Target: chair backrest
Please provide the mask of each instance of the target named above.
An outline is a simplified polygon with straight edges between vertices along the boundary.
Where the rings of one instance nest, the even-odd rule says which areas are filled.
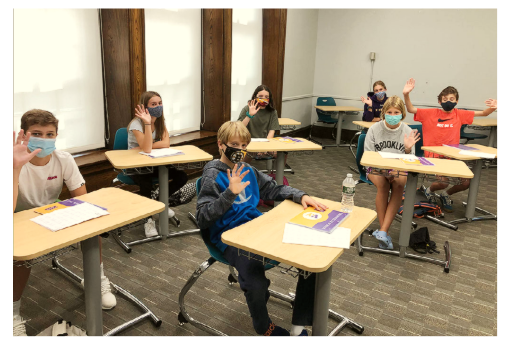
[[[356,162],[360,176],[360,180],[366,183],[371,184],[373,184],[368,179],[366,175],[366,168],[360,164],[360,162],[364,152],[364,144],[366,135],[365,133],[361,133],[358,138],[357,152],[356,155]]]
[[[211,256],[218,261],[228,265],[228,263],[223,256],[223,253],[211,242],[209,229],[200,229],[200,234]],[[201,177],[197,179],[196,184],[196,188],[197,196],[199,195],[201,187],[201,181],[202,177]]]
[[[127,150],[128,148],[128,135],[127,128],[123,127],[125,128],[119,128],[116,132],[114,140],[114,144],[113,149],[116,150]]]
[[[315,105],[322,106],[336,106],[336,103],[333,97],[318,97],[317,100],[317,104]]]
[[[422,157],[424,156],[424,152],[421,148],[423,145],[423,137],[422,126],[421,124],[417,125],[409,125],[410,128],[414,130],[415,129],[417,130],[420,135],[420,139],[415,145],[415,155],[418,157]]]

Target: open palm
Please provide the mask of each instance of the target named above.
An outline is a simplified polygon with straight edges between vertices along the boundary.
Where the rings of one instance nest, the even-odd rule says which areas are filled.
[[[249,114],[252,116],[256,114],[260,109],[257,101],[255,100],[253,100],[248,102],[249,110]]]
[[[242,192],[250,183],[250,181],[245,182],[243,183],[242,181],[244,177],[248,174],[250,170],[248,168],[244,173],[240,174],[243,169],[244,165],[242,164],[235,164],[233,169],[231,173],[229,168],[228,170],[227,168],[227,175],[229,182],[229,186],[228,188],[236,195]]]
[[[406,83],[403,90],[403,94],[407,94],[409,93],[414,89],[415,85],[415,80],[412,78],[410,78]]]
[[[372,100],[370,98],[366,98],[362,96],[361,97],[361,101],[366,104],[370,107],[372,106]]]
[[[410,149],[420,140],[420,134],[417,130],[413,130],[408,137],[405,133],[404,138],[404,142],[405,148],[409,150]]]
[[[144,108],[144,106],[139,104],[135,109],[135,116],[139,118],[146,124],[151,124],[151,117],[148,111],[148,109]]]
[[[28,131],[24,141],[23,139],[24,135],[24,131],[22,128],[18,134],[17,139],[14,131],[13,134],[13,169],[19,169],[28,162],[41,151],[41,149],[37,149],[30,153],[28,151],[28,146],[27,148],[28,143],[31,133]]]

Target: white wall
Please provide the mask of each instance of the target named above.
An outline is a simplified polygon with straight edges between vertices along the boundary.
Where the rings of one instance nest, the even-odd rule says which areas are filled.
[[[459,90],[459,107],[481,110],[485,108],[484,100],[497,97],[496,78],[497,69],[496,50],[496,10],[474,9],[359,9],[319,9],[318,14],[317,45],[316,50],[314,85],[313,91],[315,96],[330,95],[336,98],[337,105],[349,105],[362,107],[362,103],[357,100],[369,90],[370,76],[370,65],[369,52],[376,51],[376,60],[374,66],[373,81],[383,80],[387,86],[388,94],[402,96],[402,90],[406,80],[411,77],[416,79],[416,86],[410,97],[414,105],[424,107],[437,106],[437,96],[444,87],[451,85]],[[351,122],[355,119],[347,116],[342,128],[357,129]],[[316,119],[315,111],[311,111],[312,119]],[[489,117],[497,117],[495,112]]]
[[[287,18],[285,53],[283,88],[283,92],[282,117],[291,118],[301,122],[303,127],[311,124],[312,100],[313,89],[316,51],[317,27],[317,22],[319,10],[315,9],[288,9]]]

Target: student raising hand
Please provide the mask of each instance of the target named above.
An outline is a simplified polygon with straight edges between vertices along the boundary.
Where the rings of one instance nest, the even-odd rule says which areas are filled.
[[[403,92],[404,95],[408,94],[414,89],[415,85],[415,80],[412,78],[410,78],[406,83],[404,87]]]
[[[318,202],[309,196],[307,195],[303,195],[303,196],[301,199],[301,203],[304,209],[305,209],[310,206],[314,207],[316,211],[325,211],[328,207]]]
[[[227,175],[229,182],[229,188],[233,193],[237,195],[243,191],[250,183],[249,181],[242,183],[243,178],[248,174],[250,170],[248,169],[243,173],[241,174],[243,167],[244,169],[244,164],[235,164],[233,170],[227,169]]]
[[[28,162],[41,151],[41,148],[37,149],[30,153],[28,151],[27,147],[31,134],[29,131],[23,141],[24,134],[24,130],[22,128],[18,134],[17,139],[14,131],[13,134],[13,169],[19,169]]]
[[[493,99],[489,99],[485,101],[486,106],[490,108],[497,108],[497,100]]]
[[[420,140],[420,134],[417,130],[413,130],[408,137],[405,133],[404,135],[404,139],[405,151],[407,153],[411,152],[411,148]]]
[[[151,124],[151,117],[149,113],[148,109],[145,108],[143,104],[139,104],[135,109],[135,116],[141,119],[144,123],[145,124]]]
[[[361,101],[366,104],[370,107],[372,107],[372,100],[370,98],[366,98],[362,96],[361,97]]]
[[[254,100],[248,101],[249,111],[250,116],[254,116],[260,109],[259,105],[256,99]]]

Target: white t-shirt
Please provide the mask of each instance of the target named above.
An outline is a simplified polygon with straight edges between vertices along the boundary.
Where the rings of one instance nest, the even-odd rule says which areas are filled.
[[[85,184],[85,180],[81,174],[75,161],[69,152],[54,150],[51,155],[50,161],[45,166],[36,166],[29,162],[23,166],[20,173],[18,189],[19,190],[16,208],[16,212],[42,206],[53,203],[57,200],[62,190],[64,181],[69,191],[73,191]]]
[[[134,134],[133,135],[133,130],[137,130],[141,132],[141,133],[145,133],[143,131],[144,124],[143,126],[142,121],[137,119],[137,120],[131,122],[131,123],[128,129],[128,149],[139,147],[139,145]],[[153,141],[156,137],[156,132],[154,131],[153,130],[152,135]]]

